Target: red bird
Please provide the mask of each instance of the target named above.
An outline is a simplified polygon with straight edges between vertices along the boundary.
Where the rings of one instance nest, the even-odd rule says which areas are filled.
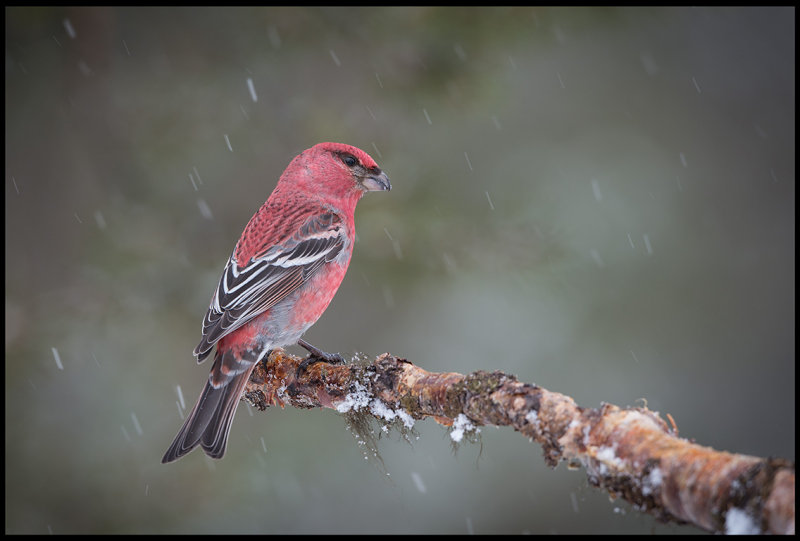
[[[161,462],[172,462],[200,445],[207,455],[217,459],[223,456],[232,421],[244,387],[254,367],[271,349],[297,343],[311,352],[306,362],[340,362],[341,357],[325,353],[301,339],[305,331],[318,320],[331,301],[343,279],[350,261],[354,243],[354,215],[356,204],[366,191],[391,190],[389,179],[366,152],[352,146],[336,143],[320,143],[296,156],[281,176],[274,191],[247,224],[226,265],[203,321],[201,341],[193,353],[201,363],[216,345],[216,353],[208,380],[198,400]]]

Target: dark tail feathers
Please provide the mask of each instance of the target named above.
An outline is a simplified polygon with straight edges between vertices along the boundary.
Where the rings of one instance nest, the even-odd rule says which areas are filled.
[[[228,436],[234,415],[244,387],[255,364],[250,365],[250,369],[231,376],[218,387],[214,387],[211,382],[220,375],[218,370],[220,358],[217,357],[209,377],[197,402],[162,459],[162,463],[171,462],[187,454],[199,444],[208,456],[219,459],[224,455]],[[222,364],[226,364],[224,358]]]

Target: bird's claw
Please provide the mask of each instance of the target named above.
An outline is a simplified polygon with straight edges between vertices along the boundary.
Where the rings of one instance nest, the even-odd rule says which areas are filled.
[[[330,364],[345,364],[345,359],[337,353],[327,353],[312,345],[304,340],[300,339],[297,343],[309,352],[309,356],[299,364],[296,370],[296,379],[300,377],[307,369],[311,365],[320,362],[324,362]]]

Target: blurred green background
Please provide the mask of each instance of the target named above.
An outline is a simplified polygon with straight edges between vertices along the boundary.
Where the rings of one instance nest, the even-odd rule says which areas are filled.
[[[511,430],[483,427],[481,444],[464,445],[454,454],[447,431],[431,420],[417,422],[412,446],[393,434],[378,442],[386,472],[369,459],[336,412],[272,408],[261,414],[240,406],[224,460],[212,461],[198,451],[170,466],[159,461],[180,425],[177,385],[191,407],[211,365],[197,366],[191,354],[220,271],[243,227],[273,188],[292,156],[320,141],[341,141],[366,149],[392,178],[393,191],[365,196],[357,212],[358,241],[347,277],[328,311],[306,336],[314,345],[346,355],[394,353],[433,371],[501,370],[575,398],[582,407],[642,405],[675,417],[682,436],[725,451],[795,459],[795,13],[793,8],[515,9],[412,8],[6,8],[6,533],[693,533],[693,527],[665,526],[588,486],[584,472],[544,467],[540,448]]]

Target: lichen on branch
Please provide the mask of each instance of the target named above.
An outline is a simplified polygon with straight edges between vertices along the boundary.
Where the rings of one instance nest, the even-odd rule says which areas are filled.
[[[585,467],[589,482],[666,522],[690,523],[711,532],[794,534],[794,463],[783,459],[767,459],[718,451],[678,437],[677,428],[646,407],[621,408],[607,403],[596,409],[579,407],[571,397],[518,381],[514,376],[498,372],[477,371],[470,374],[428,372],[403,359],[385,353],[369,364],[336,365],[317,363],[298,373],[299,363],[303,360],[277,348],[256,367],[245,389],[245,399],[262,410],[271,405],[290,405],[301,408],[328,407],[342,412],[363,411],[383,420],[401,420],[409,429],[415,420],[430,417],[454,430],[450,436],[460,438],[463,433],[484,425],[509,426],[542,445],[545,461],[553,468],[561,461]]]

